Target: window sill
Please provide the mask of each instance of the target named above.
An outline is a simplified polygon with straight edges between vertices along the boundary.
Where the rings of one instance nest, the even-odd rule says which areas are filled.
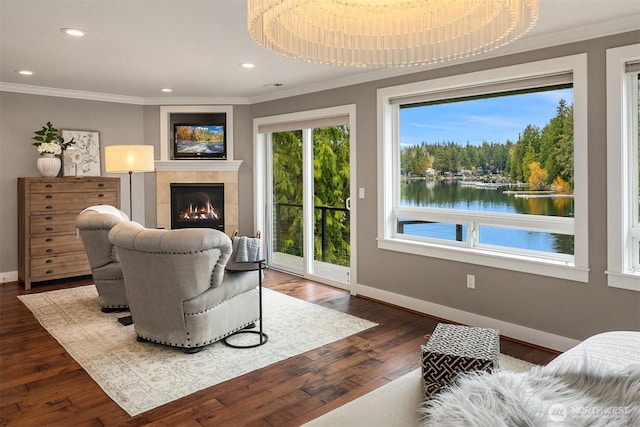
[[[466,263],[486,266],[508,270],[586,283],[589,281],[589,269],[579,267],[563,262],[548,259],[492,252],[485,250],[455,247],[391,238],[378,239],[378,248],[382,249]]]
[[[635,291],[640,291],[640,273],[621,273],[609,271],[606,271],[607,277],[607,283],[609,287],[613,287]]]

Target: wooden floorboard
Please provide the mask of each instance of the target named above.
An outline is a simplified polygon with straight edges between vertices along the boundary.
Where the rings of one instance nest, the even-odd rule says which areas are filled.
[[[419,367],[420,359],[419,347],[442,319],[433,318],[367,299],[351,296],[345,291],[268,269],[265,273],[264,286],[291,296],[338,310],[375,322],[379,325],[346,338],[195,393],[132,418],[108,397],[89,376],[39,324],[28,309],[17,299],[18,295],[91,284],[90,277],[37,284],[28,292],[16,283],[0,285],[0,426],[172,426],[298,426],[394,380]],[[537,364],[546,364],[558,355],[554,352],[503,337],[500,344],[503,353]]]

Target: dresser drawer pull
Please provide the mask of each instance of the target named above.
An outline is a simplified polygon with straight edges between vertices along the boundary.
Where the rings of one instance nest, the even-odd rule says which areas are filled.
[[[103,198],[104,196],[104,194],[98,194],[99,199],[100,198]]]
[[[44,273],[49,274],[51,274],[55,272],[52,270],[48,270]]]
[[[53,197],[53,195],[48,194],[44,197],[47,199],[52,199]]]
[[[104,186],[104,184],[103,183],[99,183],[98,186],[99,188],[103,188]]]
[[[52,216],[48,216],[44,218],[49,221],[54,219],[53,218]]]
[[[50,238],[46,238],[46,240],[44,241],[49,242],[53,241],[53,238],[49,237]]]
[[[52,259],[48,259],[44,262],[48,264],[53,263],[53,260]]]
[[[45,209],[53,209],[53,207],[49,205],[50,206],[46,206]]]
[[[48,188],[53,188],[53,185],[51,184],[46,184],[45,187]]]
[[[46,227],[45,230],[47,231],[51,231],[55,229],[52,227]]]
[[[51,253],[55,251],[53,250],[55,249],[50,248],[46,249],[47,254],[48,253]]]

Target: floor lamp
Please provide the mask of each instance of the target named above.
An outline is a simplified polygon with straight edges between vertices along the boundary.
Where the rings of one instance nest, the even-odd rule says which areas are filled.
[[[128,172],[129,176],[130,219],[133,220],[132,213],[132,172],[151,172],[155,170],[154,147],[150,145],[113,145],[105,147],[105,171],[108,173],[123,173]]]

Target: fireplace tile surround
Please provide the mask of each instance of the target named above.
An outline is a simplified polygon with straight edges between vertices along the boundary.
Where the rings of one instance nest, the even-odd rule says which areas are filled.
[[[162,171],[157,168],[156,177],[157,221],[157,226],[171,229],[170,183],[223,183],[225,186],[225,233],[230,236],[239,227],[238,200],[238,171],[178,171],[174,170],[168,171]]]

